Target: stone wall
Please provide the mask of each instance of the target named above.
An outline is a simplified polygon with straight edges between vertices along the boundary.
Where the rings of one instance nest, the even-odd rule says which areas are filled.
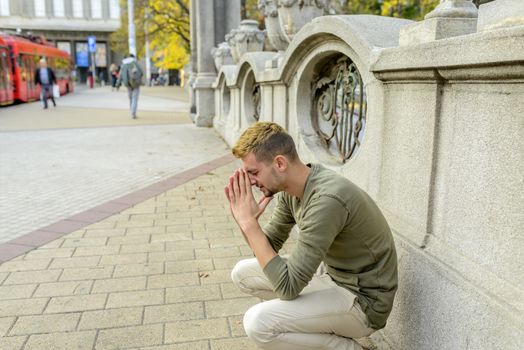
[[[386,328],[374,337],[383,349],[524,349],[524,237],[524,190],[524,9],[521,1],[497,0],[481,6],[479,12],[466,1],[445,0],[425,21],[415,23],[405,20],[373,16],[323,16],[313,19],[293,35],[284,51],[276,52],[247,52],[236,63],[221,66],[215,85],[215,109],[214,126],[231,146],[243,131],[256,120],[254,111],[259,110],[258,120],[274,121],[284,126],[296,140],[301,158],[308,162],[321,162],[357,183],[375,199],[386,215],[394,233],[398,251],[400,284],[393,311]],[[326,133],[326,111],[342,116],[335,130],[341,130],[343,117],[353,126],[339,148],[333,137],[328,144],[322,140]],[[339,99],[352,91],[354,97],[339,104]],[[344,112],[344,105],[363,109]],[[346,81],[337,85],[335,76],[345,77]],[[360,78],[362,86],[354,88]]]

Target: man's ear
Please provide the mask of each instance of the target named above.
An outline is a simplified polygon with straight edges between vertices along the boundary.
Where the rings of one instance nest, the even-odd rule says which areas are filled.
[[[288,160],[285,156],[281,155],[278,155],[274,158],[274,162],[278,171],[282,172],[286,171],[289,165],[289,161]]]

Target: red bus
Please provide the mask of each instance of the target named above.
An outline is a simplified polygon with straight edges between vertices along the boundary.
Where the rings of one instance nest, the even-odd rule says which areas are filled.
[[[5,105],[10,104],[14,102],[14,96],[12,86],[12,69],[10,60],[9,49],[5,40],[0,35],[0,105]]]
[[[0,50],[3,41],[7,44],[8,51],[7,68],[7,74],[2,63],[0,76],[11,76],[11,85],[8,84],[6,90],[12,89],[12,98],[3,100],[0,92],[0,104],[8,104],[17,101],[26,102],[38,100],[40,96],[40,87],[34,84],[34,77],[35,71],[39,66],[39,62],[41,58],[45,58],[49,67],[54,70],[61,95],[74,91],[74,86],[71,74],[71,62],[70,55],[66,52],[58,49],[50,44],[42,38],[28,38],[17,35],[12,35],[0,33]]]

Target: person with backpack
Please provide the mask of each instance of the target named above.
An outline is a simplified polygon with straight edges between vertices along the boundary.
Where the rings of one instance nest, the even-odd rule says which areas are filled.
[[[121,66],[119,81],[120,79],[119,85],[122,84],[127,87],[130,104],[131,115],[133,119],[137,118],[136,112],[137,110],[137,106],[140,89],[140,85],[142,85],[143,71],[135,58],[134,54],[128,54],[122,62],[122,68]]]

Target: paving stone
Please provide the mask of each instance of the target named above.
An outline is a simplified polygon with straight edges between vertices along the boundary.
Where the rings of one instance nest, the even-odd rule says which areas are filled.
[[[225,299],[242,298],[247,296],[247,294],[239,290],[236,285],[235,286],[232,282],[230,283],[223,283],[220,285],[223,298]]]
[[[239,248],[235,246],[236,247],[231,247],[200,249],[195,249],[195,255],[197,259],[212,258],[230,257],[237,256],[241,256]]]
[[[253,252],[250,247],[249,247],[246,245],[238,247],[240,248],[241,256],[248,256],[253,257]],[[285,254],[285,252],[281,250],[279,253],[281,254]]]
[[[85,231],[85,229],[83,228],[81,228],[65,235],[64,238],[80,238],[84,237]]]
[[[95,339],[96,333],[95,331],[86,331],[82,332],[60,333],[39,334],[31,335],[24,348],[24,350],[40,350],[44,349],[63,350],[69,350],[73,349],[78,350],[92,350]]]
[[[201,260],[193,260],[175,261],[171,261],[165,262],[165,267],[166,273],[194,272],[205,271],[213,270],[214,268],[213,263],[211,259],[203,259]]]
[[[59,248],[63,242],[65,240],[63,239],[57,239],[44,245],[39,247],[39,249],[48,249]]]
[[[185,232],[204,228],[204,225],[193,225],[189,223],[188,224],[184,224],[172,222],[169,223],[171,224],[167,225],[166,224],[166,229],[165,233],[178,232]]]
[[[107,245],[125,245],[140,244],[144,244],[149,243],[151,239],[151,235],[149,234],[146,234],[142,235],[130,235],[114,237],[109,238]]]
[[[73,296],[55,297],[51,298],[46,308],[45,313],[60,313],[71,312],[100,309],[104,308],[105,302],[106,302],[107,294],[95,294],[91,295],[83,295]]]
[[[0,271],[3,272],[7,271],[8,272],[26,271],[37,270],[41,270],[46,269],[49,265],[52,259],[48,258],[47,259],[25,260],[13,260],[5,262],[0,265]]]
[[[93,224],[92,224],[86,227],[87,230],[92,229],[111,229],[115,228],[115,222],[107,220],[106,220]]]
[[[84,247],[101,246],[105,245],[107,241],[107,237],[95,237],[87,238],[83,237],[85,238],[79,238],[65,239],[61,247]]]
[[[53,259],[53,260],[49,266],[49,269],[71,268],[78,267],[96,267],[100,260],[100,256],[91,256],[89,257],[81,257],[61,258],[57,258]]]
[[[226,318],[222,318],[220,319],[209,319],[186,321],[180,321],[172,323],[165,323],[165,342],[168,343],[190,341],[220,338],[230,337],[229,327]]]
[[[192,272],[190,273],[168,274],[157,275],[148,277],[147,289],[152,289],[184,286],[197,285],[199,284],[199,277],[197,272]]]
[[[96,344],[96,349],[118,349],[130,347],[141,347],[162,344],[163,340],[163,327],[162,323],[157,325],[151,325],[111,329],[105,330],[100,330],[99,333]]]
[[[186,224],[187,225],[192,225],[191,218],[187,217],[173,216],[169,214],[167,214],[167,218],[165,219],[160,219],[154,220],[155,225],[161,225],[168,226],[168,233],[169,231],[169,226],[178,225],[182,225]]]
[[[19,299],[30,298],[37,286],[36,284],[26,284],[24,285],[18,285],[0,286],[0,300],[15,299]]]
[[[0,318],[0,338],[5,336],[8,331],[14,323],[16,319],[16,317],[2,317],[4,318]],[[1,345],[1,340],[0,343]]]
[[[208,341],[200,341],[196,342],[182,343],[177,344],[165,345],[149,347],[142,348],[141,350],[209,350],[209,345]]]
[[[184,320],[201,319],[205,317],[204,312],[204,304],[201,302],[194,302],[190,303],[184,302],[186,303],[178,303],[156,306],[149,306],[145,307],[144,318],[144,324],[153,323],[177,321]]]
[[[243,258],[240,257],[229,257],[225,258],[213,258],[213,262],[216,269],[229,269],[231,270],[236,264],[238,262]],[[253,257],[255,256],[250,256]]]
[[[137,291],[133,291],[113,293],[110,293],[106,308],[117,308],[134,306],[157,305],[164,303],[164,290],[160,289],[154,289],[156,290]]]
[[[126,229],[124,228],[116,228],[114,229],[87,229],[84,235],[85,238],[102,237],[116,237],[125,235]]]
[[[219,223],[230,223],[229,214],[223,213],[219,215],[208,216],[202,217],[191,217],[191,223],[194,224],[198,224]]]
[[[178,241],[189,240],[193,239],[193,236],[191,231],[181,231],[177,232],[172,232],[164,234],[153,234],[151,237],[151,241],[152,243],[157,242],[167,242]]]
[[[109,255],[102,256],[99,263],[100,266],[107,265],[113,265],[134,264],[143,263],[147,262],[147,253],[135,253],[131,254],[127,254]]]
[[[211,318],[222,317],[237,315],[242,315],[252,306],[260,302],[258,298],[250,297],[243,298],[238,298],[225,300],[211,301],[205,301],[206,313],[207,317]]]
[[[21,349],[23,345],[27,338],[26,336],[16,336],[14,337],[0,337],[0,349],[5,350],[17,350]]]
[[[139,264],[115,265],[115,271],[113,275],[114,278],[134,276],[155,275],[164,273],[164,263],[143,263]]]
[[[125,245],[121,245],[121,248],[120,253],[130,253],[151,252],[156,252],[163,251],[165,250],[164,243],[160,243],[156,242],[158,243],[144,244],[137,244]]]
[[[187,250],[172,251],[162,252],[157,252],[149,253],[149,262],[162,262],[171,261],[186,260],[190,260],[195,259],[195,253],[193,249]]]
[[[166,214],[162,213],[145,213],[143,214],[131,214],[130,216],[130,220],[149,220],[164,219],[166,218]]]
[[[169,303],[184,302],[197,301],[214,300],[221,299],[221,295],[220,290],[218,285],[207,285],[205,286],[189,286],[170,288],[166,288],[166,302]]]
[[[154,226],[154,224],[155,220],[134,220],[130,221],[118,221],[116,224],[116,228],[122,228],[141,227],[150,227]]]
[[[34,294],[34,297],[46,297],[63,296],[84,295],[89,294],[93,281],[87,280],[89,281],[78,281],[64,282],[42,283],[38,285],[37,289]]]
[[[25,259],[28,260],[39,259],[52,258],[71,257],[74,251],[74,248],[52,248],[50,249],[36,249],[31,251],[25,255]]]
[[[80,313],[69,313],[65,314],[48,315],[28,316],[22,316],[18,318],[14,326],[9,333],[11,335],[26,335],[38,333],[45,333],[58,332],[71,331],[75,330],[80,318]]]
[[[236,315],[238,316],[234,316],[228,317],[228,321],[230,326],[231,332],[233,337],[245,337],[246,335],[243,325],[243,315]]]
[[[206,249],[210,247],[209,244],[208,240],[178,240],[176,241],[166,242],[166,250],[168,251],[179,250],[177,251],[184,250],[188,250],[193,249],[202,248]]]
[[[155,226],[151,227],[137,227],[127,228],[126,231],[126,235],[147,235],[162,234],[166,232],[166,227],[164,226]]]
[[[79,330],[124,327],[139,325],[142,323],[143,307],[135,307],[133,308],[124,308],[95,311],[89,311],[83,312],[78,328]]]
[[[114,245],[116,246],[110,246],[88,247],[82,247],[76,248],[76,249],[73,256],[77,257],[82,256],[96,256],[111,255],[118,254],[120,250],[120,246]]]
[[[207,230],[195,230],[193,231],[193,235],[194,239],[201,239],[224,238],[235,237],[236,235],[234,231],[230,229],[230,230],[209,231]]]
[[[47,298],[34,298],[30,299],[24,299],[2,300],[0,302],[0,317],[11,316],[17,316],[28,315],[41,314],[47,303],[49,299]]]
[[[211,249],[222,248],[241,246],[247,246],[247,244],[244,238],[242,237],[223,237],[221,238],[210,238],[209,241],[209,246]]]
[[[208,284],[228,283],[231,282],[231,271],[230,269],[227,269],[223,270],[218,270],[208,271],[209,275],[207,276],[203,276],[200,278],[201,284],[205,285]]]
[[[211,349],[214,350],[256,350],[259,348],[255,344],[246,337],[244,338],[235,338],[229,339],[211,340]]]
[[[101,267],[76,268],[72,269],[64,269],[62,274],[60,277],[60,281],[86,280],[110,278],[112,275],[114,268],[113,266],[105,266]]]
[[[0,284],[4,283],[5,280],[9,274],[8,272],[0,272]]]
[[[15,284],[29,284],[34,283],[53,282],[57,281],[59,277],[63,270],[41,270],[39,271],[15,272],[11,273],[8,277],[3,283],[4,285]]]
[[[93,286],[92,293],[104,293],[115,292],[128,291],[141,290],[145,289],[147,280],[146,276],[138,276],[140,277],[117,278],[103,280],[99,280],[95,281]]]

